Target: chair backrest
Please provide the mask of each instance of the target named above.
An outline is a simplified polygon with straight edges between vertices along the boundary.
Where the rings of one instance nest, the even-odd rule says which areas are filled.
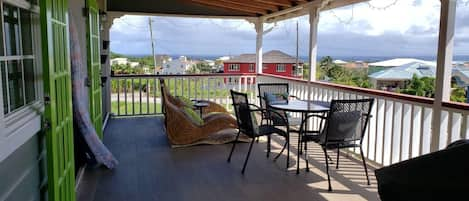
[[[359,99],[355,100],[332,100],[330,110],[328,114],[325,129],[325,135],[323,139],[326,144],[334,144],[344,142],[351,143],[355,143],[359,142],[361,145],[371,114],[371,109],[373,105],[374,99]]]
[[[270,93],[275,94],[273,93],[282,94],[288,94],[289,92],[289,84],[287,83],[261,83],[257,85],[259,86],[258,87],[260,106],[263,109],[267,109],[269,104],[267,100],[267,97],[265,97],[265,93]],[[275,113],[269,112],[263,113],[263,118],[272,120],[271,124],[277,126],[285,126],[285,122],[281,119],[284,119],[288,121],[288,117],[285,111],[281,111],[275,110],[271,109],[277,113]],[[278,116],[279,113],[282,116]]]
[[[282,94],[289,93],[289,87],[288,83],[259,83],[258,85],[259,99],[260,103],[260,107],[263,109],[267,109],[267,105],[266,100],[264,96],[266,92],[269,93],[277,93]]]
[[[235,90],[230,90],[232,98],[234,111],[235,111],[235,115],[237,120],[238,128],[240,131],[249,136],[255,132],[253,121],[248,100],[247,94],[234,91]]]

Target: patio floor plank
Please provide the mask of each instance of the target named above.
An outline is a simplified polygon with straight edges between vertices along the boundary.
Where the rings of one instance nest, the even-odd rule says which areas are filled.
[[[231,164],[226,161],[231,145],[208,145],[174,149],[170,148],[164,131],[161,117],[139,117],[137,118],[117,118],[111,119],[105,131],[105,138],[104,142],[119,160],[119,164],[115,170],[107,170],[103,168],[87,168],[78,189],[77,201],[127,201],[131,200],[142,201],[222,201],[257,201],[261,200],[282,201],[289,200],[304,201],[349,200],[379,200],[376,188],[376,181],[371,169],[372,186],[366,185],[366,179],[361,165],[358,161],[342,156],[339,170],[332,168],[331,173],[334,191],[327,192],[327,177],[325,177],[325,166],[322,152],[318,146],[312,146],[309,156],[311,171],[305,172],[303,159],[300,164],[302,168],[299,175],[295,175],[296,163],[295,146],[291,151],[290,167],[287,172],[285,168],[285,157],[280,157],[278,161],[274,162],[265,155],[266,146],[264,141],[254,145],[252,154],[245,175],[241,175],[242,164],[248,147],[247,143],[240,144],[235,151]],[[273,152],[278,152],[283,139],[273,138]],[[336,155],[331,153],[334,160]]]

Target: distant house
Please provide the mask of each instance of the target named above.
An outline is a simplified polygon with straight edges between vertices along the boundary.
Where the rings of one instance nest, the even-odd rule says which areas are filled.
[[[182,56],[177,59],[171,60],[163,64],[162,73],[165,74],[185,74],[187,70],[189,70],[192,66],[192,62],[188,60],[185,56]]]
[[[128,65],[132,68],[138,67],[140,64],[139,62],[128,62]]]
[[[128,58],[115,58],[110,60],[111,65],[128,65],[132,68],[138,67],[141,64],[138,62],[130,62]]]
[[[429,63],[415,62],[411,63],[407,63],[403,65],[396,67],[389,68],[369,75],[369,78],[374,87],[377,89],[392,91],[398,88],[405,88],[407,84],[412,78],[414,75],[418,77],[435,77],[436,73],[436,65],[429,65]]]
[[[334,60],[333,63],[342,67],[352,69],[359,69],[368,68],[368,63],[363,61],[349,61],[349,62],[341,60]]]
[[[348,62],[341,60],[334,60],[333,63],[342,67],[344,67]]]
[[[288,77],[301,78],[303,75],[303,61],[298,60],[299,66],[296,66],[297,59],[296,58],[278,50],[273,50],[263,54],[263,73],[284,76]],[[256,54],[242,54],[225,61],[224,62],[224,73],[233,73],[252,74],[256,74]]]
[[[369,66],[367,62],[361,61],[350,61],[352,62],[347,62],[347,63],[343,65],[343,67],[351,69],[364,69],[369,67],[367,66]]]
[[[113,58],[115,59],[111,59],[110,62],[111,65],[127,65],[129,63],[128,58]]]

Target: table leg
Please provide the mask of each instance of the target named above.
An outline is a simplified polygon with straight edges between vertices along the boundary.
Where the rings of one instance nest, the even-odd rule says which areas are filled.
[[[301,143],[302,145],[301,141],[303,128],[303,123],[305,116],[302,112],[302,114],[300,126],[300,130],[298,138],[297,159],[297,169],[296,174],[299,174],[300,162],[300,156],[302,152]]]
[[[310,171],[309,168],[308,154],[307,149],[307,141],[305,141],[304,144],[304,151],[306,166],[306,171],[308,172]],[[306,136],[307,133],[308,125],[308,121],[305,121],[305,128],[304,130]]]

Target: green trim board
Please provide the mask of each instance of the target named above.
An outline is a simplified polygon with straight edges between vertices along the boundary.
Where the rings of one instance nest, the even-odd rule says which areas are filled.
[[[89,94],[89,109],[91,120],[95,128],[98,135],[102,140],[103,137],[102,126],[103,122],[102,107],[101,74],[100,51],[100,46],[99,44],[100,40],[99,33],[100,35],[99,26],[99,9],[96,0],[86,0],[86,5],[88,13],[87,20],[87,64],[88,68]]]
[[[68,20],[68,0],[40,0],[40,14],[42,45],[43,65],[44,90],[45,106],[44,118],[47,123],[45,128],[47,153],[48,195],[48,200],[53,201],[75,201],[75,184],[73,130],[72,101],[71,88],[70,54]]]

